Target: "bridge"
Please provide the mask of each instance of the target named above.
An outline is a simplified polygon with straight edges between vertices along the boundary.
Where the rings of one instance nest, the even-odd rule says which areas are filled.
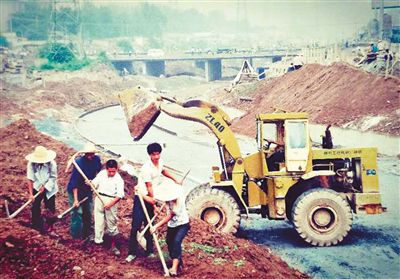
[[[205,70],[206,81],[220,80],[222,77],[222,60],[234,60],[232,59],[248,60],[251,65],[253,65],[253,59],[270,59],[272,63],[283,59],[281,57],[294,57],[301,51],[299,50],[286,51],[280,50],[276,51],[272,51],[252,53],[248,52],[214,53],[180,53],[168,54],[160,56],[152,56],[141,54],[119,54],[113,55],[110,60],[116,69],[120,70],[127,69],[129,73],[133,73],[133,62],[140,62],[144,64],[143,71],[144,75],[156,76],[158,77],[165,74],[165,66],[167,62],[176,61],[193,61],[196,66]]]

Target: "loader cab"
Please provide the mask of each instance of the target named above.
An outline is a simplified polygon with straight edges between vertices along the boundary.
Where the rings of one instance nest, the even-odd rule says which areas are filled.
[[[309,154],[310,143],[309,138],[308,117],[306,113],[271,113],[269,114],[260,114],[257,119],[258,130],[257,135],[258,146],[262,156],[265,160],[267,169],[265,174],[283,174],[289,172],[305,172],[307,165]]]

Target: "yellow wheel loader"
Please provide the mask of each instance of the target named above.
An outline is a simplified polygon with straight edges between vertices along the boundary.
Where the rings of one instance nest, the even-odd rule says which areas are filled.
[[[120,92],[118,95],[126,116],[129,129],[135,141],[139,139],[146,133],[161,111],[176,118],[199,122],[208,127],[216,136],[222,166],[213,166],[211,170],[213,179],[208,183],[194,188],[186,198],[187,209],[192,217],[200,218],[224,232],[235,233],[239,227],[242,214],[259,213],[264,218],[279,220],[287,219],[292,222],[299,235],[308,243],[315,246],[326,246],[335,245],[342,241],[352,226],[352,214],[359,213],[375,214],[382,213],[385,208],[381,206],[381,196],[379,190],[377,167],[377,148],[327,149],[313,149],[310,141],[308,115],[304,113],[276,113],[260,114],[256,116],[258,152],[246,156],[242,155],[236,138],[230,127],[231,121],[228,115],[217,106],[200,100],[193,100],[182,103],[172,98],[153,94],[139,87]],[[331,147],[329,132],[329,137],[325,138],[325,146]]]

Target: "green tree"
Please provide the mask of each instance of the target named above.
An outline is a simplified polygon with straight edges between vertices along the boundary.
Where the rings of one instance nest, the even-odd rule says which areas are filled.
[[[11,18],[11,28],[18,36],[22,36],[32,40],[45,40],[48,38],[49,16],[51,11],[49,5],[39,5],[35,2],[30,2],[24,3],[23,9],[19,12],[13,14]]]
[[[9,43],[5,37],[1,35],[0,36],[0,46],[3,47],[9,47]]]
[[[166,17],[158,7],[147,3],[142,3],[136,11],[133,16],[133,26],[137,31],[138,34],[148,38],[158,38],[162,36],[163,31],[163,27],[166,22]]]
[[[76,10],[72,10],[71,8],[62,7],[54,14],[53,15],[53,22],[56,23],[55,26],[56,31],[62,32],[64,33],[77,34],[79,27],[79,21],[78,14]]]
[[[64,44],[58,43],[49,43],[51,44],[47,44],[41,48],[39,52],[39,56],[42,58],[47,58],[49,62],[56,63],[65,63],[69,62],[75,58],[75,56],[71,49],[71,46],[68,46]]]
[[[126,40],[121,40],[117,42],[117,45],[122,51],[127,52],[133,51],[133,48],[130,42]]]
[[[90,3],[86,3],[83,7],[81,12],[82,26],[84,36],[91,38],[107,38],[118,37],[121,32],[121,27],[117,22],[117,18],[109,7],[96,7]]]

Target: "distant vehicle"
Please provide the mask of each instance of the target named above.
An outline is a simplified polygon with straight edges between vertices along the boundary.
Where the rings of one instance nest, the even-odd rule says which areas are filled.
[[[148,56],[155,57],[160,57],[165,55],[164,51],[161,49],[149,49],[147,53]]]
[[[236,52],[236,49],[232,48],[234,49],[228,48],[218,48],[216,52],[217,52],[217,54],[232,53]]]
[[[185,54],[190,54],[192,55],[197,54],[201,54],[203,51],[201,49],[197,48],[192,48],[189,50],[185,51]]]

